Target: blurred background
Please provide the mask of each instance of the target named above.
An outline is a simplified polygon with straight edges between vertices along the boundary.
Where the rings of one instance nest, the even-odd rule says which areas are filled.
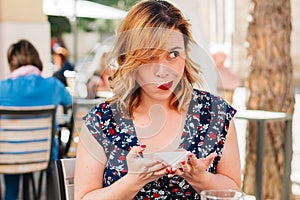
[[[203,52],[211,55],[211,60],[201,59],[201,52],[193,57],[199,58],[209,89],[222,95],[239,110],[248,109],[264,110],[289,113],[293,116],[293,125],[292,129],[293,139],[293,155],[291,175],[293,199],[300,199],[300,149],[298,144],[300,140],[300,132],[296,124],[300,119],[299,103],[300,97],[300,29],[300,0],[294,0],[197,0],[170,0],[181,9],[190,22],[193,36]],[[12,0],[0,0],[0,79],[5,79],[9,73],[6,55],[7,48],[13,43],[22,38],[28,39],[37,47],[44,64],[43,76],[51,76],[56,70],[52,55],[55,45],[61,46],[68,50],[70,62],[74,64],[76,72],[83,76],[76,76],[76,81],[85,85],[100,64],[101,56],[109,49],[116,28],[128,11],[138,0]],[[276,157],[275,161],[270,159],[266,161],[264,183],[265,193],[272,193],[268,199],[279,199],[272,197],[276,190],[281,191],[282,178],[274,179],[272,174],[277,173],[282,176],[282,159],[284,142],[283,127],[278,129],[280,137],[271,141],[267,140],[266,146],[271,146],[272,142],[280,140],[280,144],[272,149],[266,148],[265,158]],[[253,195],[253,176],[255,172],[253,164],[256,159],[254,150],[249,147],[255,144],[253,137],[247,133],[246,123],[237,122],[245,180],[244,187],[245,192]],[[227,71],[220,72],[212,62],[213,54],[221,50],[226,56],[223,65]],[[239,80],[237,85],[225,87],[225,79],[221,88],[217,87],[217,80],[228,71],[230,80]],[[274,164],[280,166],[271,170],[266,167]],[[83,98],[87,98],[87,92],[82,92],[79,96]],[[276,136],[268,135],[270,139]],[[274,130],[268,129],[271,134]],[[69,77],[75,77],[71,73]]]

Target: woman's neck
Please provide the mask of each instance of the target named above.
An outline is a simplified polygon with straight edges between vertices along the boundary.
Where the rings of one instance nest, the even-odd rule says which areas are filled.
[[[141,96],[139,104],[135,110],[138,112],[141,111],[141,112],[150,111],[153,107],[154,106],[158,106],[163,109],[167,111],[168,110],[173,110],[175,109],[171,107],[170,102],[171,97],[165,100],[154,100],[154,99],[143,96]]]

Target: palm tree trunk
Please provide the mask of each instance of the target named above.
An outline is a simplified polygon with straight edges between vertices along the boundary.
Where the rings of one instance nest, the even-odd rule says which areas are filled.
[[[247,37],[250,68],[250,72],[248,80],[248,84],[250,95],[247,107],[249,109],[275,111],[284,112],[292,114],[294,109],[294,94],[292,64],[290,53],[291,15],[290,0],[251,0],[251,7]],[[284,125],[282,122],[274,122],[266,124],[264,150],[263,191],[263,200],[269,199],[276,200],[281,199],[283,174],[283,166],[285,134]],[[256,148],[256,134],[257,126],[254,122],[249,124],[247,136],[246,153],[246,161],[243,190],[246,194],[254,194],[255,176],[255,168],[256,158],[255,154]]]

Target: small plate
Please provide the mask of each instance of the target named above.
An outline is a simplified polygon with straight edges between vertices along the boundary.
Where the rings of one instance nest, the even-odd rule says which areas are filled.
[[[175,151],[173,152],[159,152],[150,154],[146,154],[143,156],[148,157],[149,157],[162,160],[163,161],[170,167],[175,168],[181,168],[181,166],[180,162],[184,160],[185,161],[187,162],[188,160],[188,151]]]

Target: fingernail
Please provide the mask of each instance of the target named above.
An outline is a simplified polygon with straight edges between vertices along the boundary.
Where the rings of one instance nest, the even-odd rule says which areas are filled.
[[[164,163],[161,163],[163,167],[168,166]]]
[[[166,167],[166,172],[170,174],[171,172],[168,167],[167,169]]]
[[[143,158],[143,153],[141,152],[140,151],[137,155],[137,157],[142,158]]]
[[[141,145],[141,148],[146,148],[146,145]]]
[[[189,154],[188,157],[190,158],[194,155],[191,154]]]
[[[131,147],[129,147],[128,150],[129,152],[131,149]]]
[[[184,165],[186,164],[186,161],[181,161],[181,164]]]
[[[137,158],[142,158],[140,154],[137,154]]]

